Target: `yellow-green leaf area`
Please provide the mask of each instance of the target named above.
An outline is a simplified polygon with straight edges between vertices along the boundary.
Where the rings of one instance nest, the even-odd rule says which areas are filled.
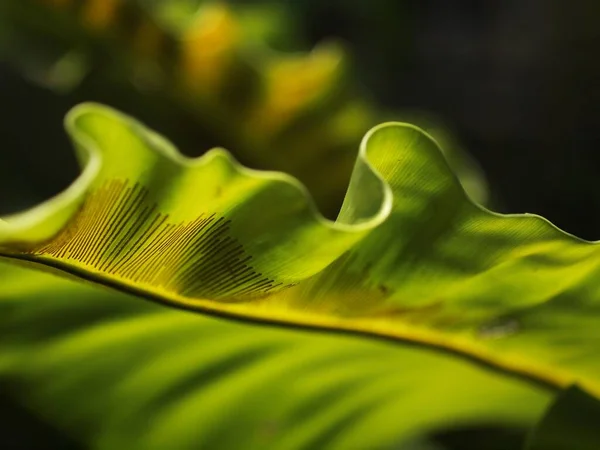
[[[18,401],[86,447],[94,450],[234,449],[401,449],[416,436],[447,427],[501,422],[508,426],[531,426],[544,411],[551,396],[541,390],[435,351],[353,337],[240,323],[169,308],[132,296],[0,262],[0,381]]]
[[[327,221],[316,210],[307,192],[295,179],[280,173],[257,172],[238,166],[224,150],[212,150],[199,159],[185,159],[167,141],[126,116],[99,105],[83,105],[70,114],[66,123],[83,165],[83,175],[67,191],[34,210],[7,218],[0,230],[0,251],[7,260],[35,263],[176,306],[239,319],[345,332],[413,343],[463,357],[546,386],[560,388],[576,381],[596,394],[600,393],[600,363],[593,356],[598,344],[598,246],[566,234],[538,216],[527,215],[505,216],[491,213],[469,200],[432,138],[413,126],[391,122],[372,129],[362,141],[344,203],[336,221]]]

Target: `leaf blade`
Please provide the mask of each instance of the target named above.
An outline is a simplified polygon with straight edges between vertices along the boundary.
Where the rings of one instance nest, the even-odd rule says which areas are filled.
[[[0,376],[19,400],[74,437],[99,449],[127,448],[152,450],[173,446],[177,448],[238,448],[242,442],[245,448],[392,448],[438,427],[494,422],[517,426],[533,423],[549,402],[548,393],[436,352],[343,336],[235,323],[167,308],[140,299],[23,268],[0,264],[0,347]]]
[[[338,222],[330,222],[319,216],[304,190],[292,177],[273,173],[263,174],[239,168],[220,150],[194,161],[186,160],[162,138],[132,120],[109,109],[91,105],[73,113],[74,135],[81,152],[102,153],[106,159],[89,189],[80,193],[91,204],[51,242],[27,242],[27,237],[18,238],[20,218],[12,219],[14,235],[0,235],[3,256],[44,264],[105,284],[179,307],[239,319],[360,334],[440,349],[553,389],[578,380],[595,393],[600,390],[598,366],[576,350],[572,341],[563,341],[549,351],[545,329],[551,321],[561,323],[560,336],[571,332],[576,322],[594,324],[599,300],[593,291],[599,245],[571,237],[540,217],[495,215],[469,201],[433,140],[415,127],[389,123],[373,129],[363,141],[355,172]],[[151,203],[131,206],[128,202],[147,192]],[[556,310],[568,309],[572,318],[561,322]],[[593,326],[579,330],[593,336]],[[130,228],[121,226],[130,219]]]

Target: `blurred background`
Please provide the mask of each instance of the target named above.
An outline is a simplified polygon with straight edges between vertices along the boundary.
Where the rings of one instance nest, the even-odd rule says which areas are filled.
[[[200,0],[0,0],[0,216],[34,205],[65,188],[79,171],[61,122],[70,107],[83,101],[103,102],[133,115],[171,139],[187,155],[199,155],[213,146],[225,146],[243,163],[254,168],[284,170],[300,178],[312,192],[325,216],[336,217],[361,137],[372,126],[387,119],[416,122],[440,141],[469,194],[498,212],[537,212],[566,231],[587,239],[600,239],[600,191],[596,184],[600,170],[600,12],[598,0],[506,0],[502,1],[448,0],[268,0],[219,2]],[[0,401],[0,449],[74,449],[78,447],[8,401]],[[442,431],[431,439],[431,449],[518,449],[525,431],[500,429],[491,424],[484,429]]]

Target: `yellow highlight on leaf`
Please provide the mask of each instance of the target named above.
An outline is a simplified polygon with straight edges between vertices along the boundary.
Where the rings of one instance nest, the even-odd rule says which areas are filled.
[[[248,126],[250,130],[260,129],[262,134],[269,136],[279,130],[293,118],[320,100],[325,100],[331,92],[340,81],[343,67],[343,54],[340,48],[334,45],[322,45],[308,54],[274,58],[266,64],[263,91],[263,97],[250,115]]]
[[[83,21],[91,28],[97,30],[105,29],[110,27],[114,21],[116,15],[124,0],[86,0],[82,14]]]
[[[195,92],[207,93],[216,88],[231,61],[231,57],[239,38],[238,25],[226,5],[221,3],[217,3],[202,7],[197,15],[197,19],[190,26],[182,38],[181,43],[181,68],[183,81],[188,88]]]
[[[295,179],[283,173],[254,171],[241,167],[223,149],[213,149],[199,159],[184,158],[170,143],[135,120],[100,105],[82,105],[69,114],[67,124],[85,169],[81,177],[65,192],[37,208],[6,219],[0,226],[0,257],[8,261],[35,264],[178,307],[226,317],[364,335],[418,345],[455,355],[548,388],[561,388],[576,382],[600,396],[600,366],[586,355],[596,351],[600,304],[600,245],[574,238],[536,215],[496,215],[469,200],[433,138],[415,127],[393,122],[372,129],[363,139],[340,214],[335,221],[326,220],[316,209],[307,190]],[[565,339],[549,340],[548,329]]]

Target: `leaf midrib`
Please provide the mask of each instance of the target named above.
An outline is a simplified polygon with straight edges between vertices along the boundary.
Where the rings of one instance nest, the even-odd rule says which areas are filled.
[[[333,318],[324,315],[308,314],[302,315],[296,311],[294,320],[257,309],[252,310],[251,302],[232,304],[221,304],[217,306],[209,300],[193,300],[175,295],[171,298],[122,280],[108,277],[81,269],[56,260],[44,259],[42,263],[39,258],[23,254],[11,254],[0,249],[0,260],[4,259],[10,262],[37,266],[37,271],[42,266],[59,275],[90,282],[105,287],[112,288],[124,293],[144,298],[163,305],[218,318],[253,324],[263,324],[282,328],[324,332],[361,337],[397,344],[408,345],[456,357],[489,370],[523,381],[550,392],[557,392],[572,384],[573,377],[566,372],[538,364],[529,364],[506,357],[495,357],[490,350],[469,344],[464,340],[442,333],[429,330],[420,330],[413,326],[407,326],[402,330],[387,331],[375,329],[372,324],[366,324],[359,319]],[[586,387],[596,395],[600,395],[600,388],[588,382]]]

